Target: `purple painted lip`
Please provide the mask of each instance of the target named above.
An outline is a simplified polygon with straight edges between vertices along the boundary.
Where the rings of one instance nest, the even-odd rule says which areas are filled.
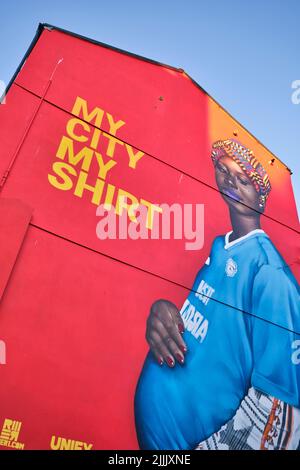
[[[222,192],[227,196],[228,196],[236,201],[241,202],[242,200],[235,192],[230,189],[225,189],[223,188]]]

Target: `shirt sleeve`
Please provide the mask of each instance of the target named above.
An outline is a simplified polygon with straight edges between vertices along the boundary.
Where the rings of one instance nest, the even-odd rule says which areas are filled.
[[[263,265],[254,278],[252,304],[252,314],[250,318],[252,338],[253,369],[251,381],[254,387],[283,401],[293,406],[300,407],[300,306],[299,287],[285,271],[282,267],[275,267],[268,265]]]

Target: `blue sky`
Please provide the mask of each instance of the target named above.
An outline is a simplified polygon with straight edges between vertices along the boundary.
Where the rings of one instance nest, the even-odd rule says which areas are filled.
[[[166,63],[183,68],[218,102],[292,169],[294,188],[299,212],[300,208],[300,157],[299,146],[300,124],[300,106],[292,103],[292,82],[300,79],[300,0],[116,0],[112,2],[97,0],[29,0],[22,2],[18,0],[11,0],[1,5],[0,26],[0,80],[8,82],[18,65],[34,35],[39,22],[47,22],[126,50]]]

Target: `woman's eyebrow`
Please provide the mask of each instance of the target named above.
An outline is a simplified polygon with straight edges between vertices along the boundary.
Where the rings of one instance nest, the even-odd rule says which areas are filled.
[[[245,180],[250,181],[251,183],[251,179],[246,175],[244,171],[240,170],[240,171],[237,169],[233,169],[233,170],[228,167],[225,163],[220,162],[220,165],[224,167],[228,172],[233,173],[237,176],[245,178]]]
[[[237,169],[235,170],[233,170],[235,174],[239,175],[237,176],[242,176],[246,178],[246,179],[250,179],[249,178],[245,172],[241,170],[240,171]]]
[[[237,168],[235,169],[231,169],[229,164],[228,166],[225,162],[219,161],[218,160],[217,164],[222,167],[226,169],[227,172],[233,173],[238,176],[242,176],[246,178],[244,179],[251,181],[249,177],[248,177],[243,170]]]
[[[243,171],[241,172],[238,171],[237,174],[240,176],[242,176],[246,178],[246,179],[250,179],[249,178]]]

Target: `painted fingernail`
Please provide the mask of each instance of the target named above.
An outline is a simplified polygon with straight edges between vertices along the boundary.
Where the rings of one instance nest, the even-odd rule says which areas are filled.
[[[159,365],[162,366],[164,362],[162,358],[160,357],[159,356],[158,361]]]
[[[168,356],[167,359],[168,365],[170,366],[174,366],[174,359],[173,361],[172,357]]]
[[[185,353],[187,352],[187,348],[185,346],[181,345],[180,344],[180,348],[184,354]]]
[[[184,328],[182,324],[180,322],[178,326],[178,327],[180,334],[183,334],[184,332]]]
[[[184,363],[184,358],[178,353],[174,355],[176,356],[176,358],[178,361],[179,362],[182,364]]]

